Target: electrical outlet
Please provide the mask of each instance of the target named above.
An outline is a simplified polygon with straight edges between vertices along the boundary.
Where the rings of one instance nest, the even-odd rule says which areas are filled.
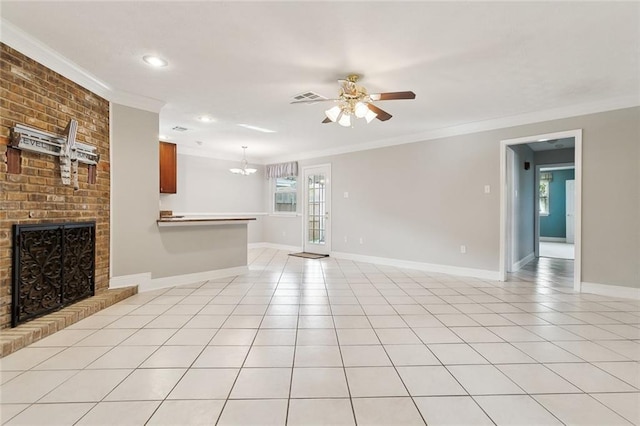
[[[348,241],[348,240],[347,236],[344,236],[344,242],[347,243]]]
[[[360,237],[359,240],[359,244],[364,244],[364,240],[363,237]]]
[[[465,254],[467,249],[466,246],[467,245],[461,245],[460,248],[460,252],[461,254]]]
[[[349,192],[344,192],[343,196],[345,199],[349,198]]]
[[[489,194],[491,192],[491,188],[490,185],[485,185],[484,188],[484,192],[485,194]]]
[[[285,237],[286,235],[286,231],[282,231],[282,236]]]

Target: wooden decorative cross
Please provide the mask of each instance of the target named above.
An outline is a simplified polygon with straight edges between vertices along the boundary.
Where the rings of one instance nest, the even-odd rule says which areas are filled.
[[[18,124],[12,128],[11,141],[7,155],[9,173],[20,173],[20,155],[18,150],[26,150],[60,157],[60,165],[62,184],[67,185],[73,184],[75,190],[79,189],[78,178],[78,162],[89,164],[89,183],[95,183],[95,168],[99,160],[100,156],[95,147],[75,141],[78,123],[75,119],[71,119],[66,127],[64,136],[53,134]]]

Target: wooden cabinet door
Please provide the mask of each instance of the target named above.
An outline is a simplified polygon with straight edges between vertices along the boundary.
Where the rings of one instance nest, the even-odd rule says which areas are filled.
[[[160,193],[173,194],[177,193],[177,157],[176,144],[164,142],[160,142],[159,154],[160,184],[159,182],[160,189]]]

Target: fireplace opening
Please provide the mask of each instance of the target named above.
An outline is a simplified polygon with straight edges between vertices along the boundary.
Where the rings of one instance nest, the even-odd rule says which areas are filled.
[[[11,313],[12,327],[60,309],[75,302],[95,294],[95,222],[75,222],[77,223],[18,224],[13,226],[13,265],[12,288],[12,309]]]

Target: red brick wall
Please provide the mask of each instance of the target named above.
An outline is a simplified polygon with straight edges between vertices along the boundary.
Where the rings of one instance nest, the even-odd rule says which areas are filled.
[[[109,271],[109,218],[110,196],[109,131],[109,102],[5,45],[0,42],[0,282],[0,329],[10,325],[11,290],[12,225],[18,223],[39,223],[96,220],[96,294],[108,289]],[[97,147],[100,155],[95,184],[88,184],[87,165],[79,163],[79,175],[80,189],[76,191],[70,186],[61,185],[59,158],[22,150],[21,174],[7,174],[6,153],[10,128],[17,124],[23,124],[53,133],[62,134],[71,117],[78,121],[77,140]]]

